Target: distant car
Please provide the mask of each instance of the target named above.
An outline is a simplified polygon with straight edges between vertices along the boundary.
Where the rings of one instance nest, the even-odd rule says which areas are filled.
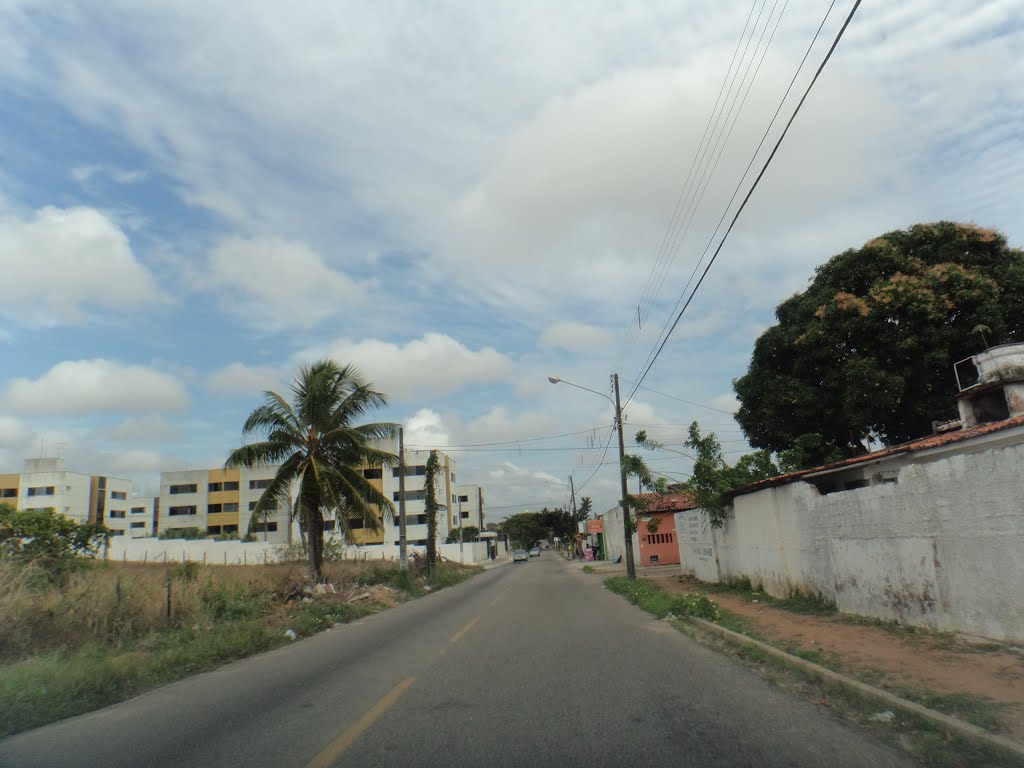
[[[540,547],[534,547],[529,550],[529,557],[539,557],[541,553]]]
[[[530,556],[526,550],[518,549],[513,552],[513,562],[527,562]]]

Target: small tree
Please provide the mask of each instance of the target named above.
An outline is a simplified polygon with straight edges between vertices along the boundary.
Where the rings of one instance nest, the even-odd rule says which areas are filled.
[[[80,523],[56,513],[54,509],[17,511],[10,504],[0,503],[0,555],[25,563],[31,562],[41,565],[52,574],[60,573],[81,558],[97,556],[103,546],[109,542],[112,532],[100,523]]]
[[[462,542],[468,542],[475,541],[479,534],[479,529],[475,526],[463,526],[460,528],[454,529],[448,534],[447,543],[451,544],[460,542],[460,530]]]
[[[582,497],[581,502],[578,508],[578,520],[586,520],[592,510],[592,501],[591,497]]]
[[[437,518],[439,507],[436,497],[436,477],[440,470],[440,462],[437,450],[431,450],[426,464],[425,487],[425,514],[427,518],[427,556],[428,566],[431,578],[435,577],[437,560]]]

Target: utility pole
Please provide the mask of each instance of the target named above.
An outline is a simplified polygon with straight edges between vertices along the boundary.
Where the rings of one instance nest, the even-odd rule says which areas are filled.
[[[571,497],[573,514],[573,518],[574,522],[579,522],[577,509],[575,498],[574,484],[573,477],[570,473],[569,477],[571,493]]]
[[[636,573],[632,545],[632,529],[627,499],[628,495],[626,471],[624,461],[624,448],[623,423],[620,399],[619,379],[617,372],[613,376],[615,396],[615,415],[618,432],[620,480],[622,501],[625,553],[626,566],[628,578],[635,579]]]
[[[404,428],[399,426],[399,522],[400,544],[400,568],[404,570],[408,568],[407,521],[406,516],[405,469],[404,446]]]
[[[459,497],[458,502],[459,528],[460,561],[460,563],[464,563],[463,548],[463,530],[461,501],[461,497]]]

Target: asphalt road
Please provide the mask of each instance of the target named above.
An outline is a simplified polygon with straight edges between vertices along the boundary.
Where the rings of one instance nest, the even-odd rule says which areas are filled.
[[[821,766],[826,768],[909,766],[909,762],[806,702],[771,687],[731,661],[708,650],[603,589],[600,581],[548,552],[539,560],[496,568],[461,585],[275,651],[161,688],[124,703],[0,742],[0,766],[26,768],[145,766],[175,768],[218,766],[445,766]]]

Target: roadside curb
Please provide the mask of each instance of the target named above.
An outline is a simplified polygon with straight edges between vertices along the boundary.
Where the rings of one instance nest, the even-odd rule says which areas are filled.
[[[719,635],[733,642],[753,646],[790,664],[814,673],[895,707],[955,731],[965,736],[982,741],[1024,757],[1024,744],[987,731],[973,724],[900,697],[789,653],[763,642],[700,618],[688,617],[687,620],[708,631]]]

